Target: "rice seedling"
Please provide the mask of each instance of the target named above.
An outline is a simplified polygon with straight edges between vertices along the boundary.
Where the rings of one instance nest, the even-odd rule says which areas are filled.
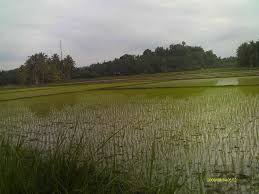
[[[0,110],[1,142],[1,152],[0,167],[2,174],[0,182],[0,193],[27,192],[44,193],[48,192],[67,193],[214,193],[219,192],[238,193],[257,193],[259,188],[258,165],[259,151],[258,147],[259,111],[259,105],[258,94],[253,95],[245,94],[237,87],[230,88],[214,88],[208,89],[199,95],[180,98],[172,96],[148,98],[142,95],[129,95],[105,93],[101,95],[90,94],[81,97],[80,101],[71,106],[64,106],[62,110],[52,109],[45,117],[40,117],[21,103],[17,102],[2,104],[5,108]],[[237,182],[225,183],[211,183],[206,180],[213,178],[236,178]],[[17,187],[9,187],[16,171],[21,175],[15,179]],[[27,177],[28,169],[33,169]],[[46,188],[42,187],[43,182]]]

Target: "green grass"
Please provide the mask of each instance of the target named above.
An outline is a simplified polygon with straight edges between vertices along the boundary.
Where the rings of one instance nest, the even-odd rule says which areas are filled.
[[[241,85],[259,85],[259,76],[255,77],[244,77],[239,79],[240,86]]]
[[[212,86],[216,84],[217,82],[217,80],[215,79],[194,79],[190,80],[180,80],[166,81],[154,83],[148,84],[142,84],[135,86],[122,86],[120,87],[127,88],[151,88],[174,87],[179,87],[177,88],[186,87],[195,87],[208,86]]]
[[[45,87],[26,88],[24,89],[15,89],[4,91],[0,91],[0,101],[6,101],[20,99],[26,98],[30,98],[44,96],[48,96],[60,94],[64,94],[82,92],[88,92],[86,91],[101,89],[114,87],[123,86],[133,85],[142,83],[144,82],[124,82],[120,83],[109,83],[105,84],[101,83],[95,84],[88,84],[68,85],[61,86]]]
[[[135,85],[124,86],[120,86],[117,88],[131,89],[135,88],[136,89],[140,88],[138,89],[153,88],[182,88],[187,87],[185,88],[200,87],[212,87],[217,86],[218,88],[217,83],[221,80],[225,78],[204,78],[200,79],[196,78],[196,79],[177,80],[163,81],[157,81],[153,83],[146,83]],[[248,76],[246,77],[232,77],[235,79],[237,79],[239,83],[237,84],[240,86],[259,85],[259,76]],[[233,79],[231,78],[229,78],[229,79]]]
[[[1,156],[0,161],[0,193],[10,194],[21,193],[70,193],[104,193],[125,193],[129,190],[128,186],[119,175],[115,175],[105,169],[96,169],[96,164],[91,161],[91,158],[85,158],[82,154],[83,150],[82,149],[83,144],[73,143],[75,147],[70,147],[64,150],[63,147],[55,146],[53,150],[49,151],[44,150],[44,155],[41,151],[30,146],[23,145],[23,142],[18,142],[15,144],[9,140],[1,139],[0,142],[0,152]]]

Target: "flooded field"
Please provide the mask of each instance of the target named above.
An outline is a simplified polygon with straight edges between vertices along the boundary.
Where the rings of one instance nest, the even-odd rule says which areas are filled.
[[[259,86],[235,86],[239,80],[235,78],[228,78],[212,82],[222,87],[169,88],[152,88],[140,89],[141,84],[146,85],[145,83],[133,84],[128,89],[128,84],[124,84],[117,87],[44,96],[35,96],[15,100],[9,96],[11,100],[1,102],[0,117],[1,135],[16,137],[12,140],[22,138],[27,144],[43,151],[51,150],[59,142],[62,135],[64,145],[72,139],[85,145],[85,155],[93,159],[100,168],[111,169],[119,175],[131,180],[132,184],[138,190],[149,185],[153,188],[162,188],[169,180],[175,184],[173,187],[177,193],[259,193],[259,187],[259,98]],[[227,178],[236,181],[215,183],[211,182],[209,178]],[[65,86],[56,90],[66,90]],[[7,93],[1,93],[3,94],[7,98]]]

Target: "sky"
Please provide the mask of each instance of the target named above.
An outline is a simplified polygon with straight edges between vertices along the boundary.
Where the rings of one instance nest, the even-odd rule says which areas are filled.
[[[213,50],[218,56],[225,57],[235,55],[237,47],[243,42],[253,40],[259,40],[259,4],[258,0],[91,0],[0,0],[0,69],[10,69],[18,67],[24,63],[28,56],[38,52],[43,52],[49,55],[56,53],[60,53],[59,43],[62,39],[63,55],[70,55],[75,59],[77,67],[89,65],[93,63],[107,61],[126,54],[140,54],[146,49],[154,49],[158,46],[167,46],[184,41],[189,45],[201,46],[206,50]]]

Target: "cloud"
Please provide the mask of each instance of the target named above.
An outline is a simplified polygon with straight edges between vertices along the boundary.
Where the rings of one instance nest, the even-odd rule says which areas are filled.
[[[219,55],[224,57],[226,56],[235,55],[236,49],[243,41],[254,40],[258,39],[258,32],[259,28],[257,21],[259,17],[258,4],[255,0],[164,0],[97,0],[93,1],[87,0],[12,0],[2,0],[0,3],[0,35],[1,39],[0,52],[0,65],[10,68],[16,67],[23,63],[28,56],[36,52],[43,51],[49,55],[55,53],[59,53],[59,40],[62,40],[63,44],[64,54],[71,54],[77,62],[78,66],[88,65],[92,63],[99,62],[112,59],[128,52],[134,54],[139,54],[147,48],[153,49],[157,46],[167,46],[172,43],[180,42],[184,40],[189,44],[199,45],[207,49],[212,49]]]

